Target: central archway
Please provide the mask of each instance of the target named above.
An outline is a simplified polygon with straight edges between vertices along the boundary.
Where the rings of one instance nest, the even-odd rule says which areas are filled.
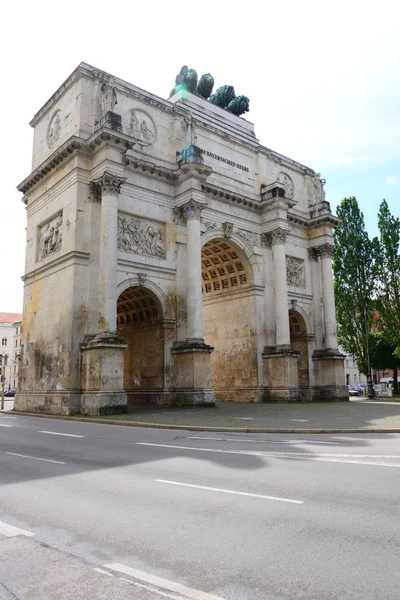
[[[117,301],[117,335],[126,342],[127,346],[124,353],[124,386],[130,405],[147,404],[157,404],[162,402],[162,392],[164,388],[164,329],[162,325],[163,315],[161,303],[153,291],[143,286],[132,286],[122,292]]]
[[[231,240],[217,238],[206,242],[202,248],[202,283],[204,338],[206,343],[214,347],[214,351],[211,356],[211,378],[216,400],[259,401],[258,378],[256,305],[254,290],[252,269],[244,252]]]

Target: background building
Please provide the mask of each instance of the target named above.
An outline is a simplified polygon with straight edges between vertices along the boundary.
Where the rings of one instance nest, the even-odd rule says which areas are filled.
[[[1,372],[5,379],[4,384],[5,391],[11,388],[17,387],[18,379],[19,360],[17,358],[17,353],[19,357],[20,339],[22,324],[22,314],[18,313],[10,313],[0,312],[0,358]]]

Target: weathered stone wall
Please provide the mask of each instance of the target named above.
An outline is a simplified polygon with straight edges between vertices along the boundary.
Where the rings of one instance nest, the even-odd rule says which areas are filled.
[[[259,400],[259,393],[257,387],[257,350],[255,297],[248,294],[236,297],[222,296],[203,303],[204,332],[205,342],[214,347],[214,351],[211,355],[211,370],[212,384],[215,391],[217,400],[244,401]]]
[[[118,336],[127,343],[127,347],[124,352],[124,388],[128,395],[128,403],[130,390],[159,390],[164,388],[164,341],[163,330],[156,324],[148,326],[123,326],[118,329]]]

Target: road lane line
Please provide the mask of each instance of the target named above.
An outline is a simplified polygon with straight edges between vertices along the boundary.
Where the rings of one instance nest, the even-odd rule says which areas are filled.
[[[6,452],[6,454],[19,457],[26,458],[34,460],[42,461],[51,463],[60,464],[66,464],[66,462],[48,459],[27,455],[16,453],[10,452]]]
[[[65,433],[55,432],[43,430],[37,432],[50,435],[56,435],[68,437],[79,438],[84,438],[87,436],[81,435]]]
[[[122,581],[126,582],[136,587],[150,591],[153,595],[156,594],[160,597],[168,598],[170,600],[184,600],[181,594],[178,595],[166,592],[147,584],[137,582],[132,580],[125,577],[117,577]]]
[[[9,424],[4,424],[0,423],[0,427],[2,427],[9,428],[14,426]]]
[[[180,594],[186,598],[192,600],[224,600],[223,598],[190,587],[147,573],[134,569],[118,563],[109,563],[102,566],[111,570],[125,574],[163,589]]]
[[[317,445],[322,444],[331,445],[343,445],[344,442],[333,441],[307,440],[259,440],[239,438],[231,438],[209,437],[189,436],[185,439],[200,440],[220,441],[255,443],[262,444],[279,444],[296,445],[300,445],[306,443],[311,443]]]
[[[204,490],[236,495],[249,497],[261,499],[271,500],[289,503],[298,504],[304,504],[304,501],[266,495],[232,490],[221,488],[217,488],[206,486],[197,485],[174,481],[158,479],[157,478],[156,482],[185,487]]]
[[[110,577],[114,577],[114,575],[108,571],[105,570],[97,567],[96,566],[93,570],[99,573],[104,574]]]
[[[11,525],[4,522],[0,521],[0,534],[2,534],[8,537],[14,537],[20,535],[22,535],[28,537],[34,536],[35,534],[31,532],[27,531]]]
[[[343,460],[349,458],[385,458],[396,459],[400,458],[399,456],[385,455],[357,455],[335,454],[309,454],[293,452],[244,451],[238,450],[227,450],[204,448],[193,447],[176,445],[160,444],[145,442],[136,442],[137,445],[150,446],[201,452],[207,452],[222,453],[234,455],[257,456],[267,458],[279,458],[326,462],[330,462],[354,464],[400,468],[400,464],[385,463],[349,460]],[[338,458],[344,458],[341,460]]]

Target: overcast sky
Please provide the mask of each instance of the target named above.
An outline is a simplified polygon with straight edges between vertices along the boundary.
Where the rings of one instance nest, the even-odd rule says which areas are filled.
[[[182,64],[186,64],[200,74],[212,72],[217,86],[232,84],[237,93],[250,96],[250,111],[245,117],[255,124],[255,132],[261,143],[320,172],[327,181],[325,188],[333,210],[344,196],[356,196],[364,213],[368,231],[373,235],[377,233],[376,216],[381,199],[386,198],[393,213],[399,217],[400,167],[400,58],[399,11],[397,2],[340,1],[328,2],[245,0],[170,2],[159,0],[107,2],[85,0],[59,3],[41,1],[14,3],[2,9],[4,26],[0,43],[3,73],[1,92],[2,168],[3,182],[0,217],[0,250],[1,262],[0,311],[22,312],[22,282],[25,248],[25,208],[16,187],[30,172],[33,133],[28,122],[80,62],[84,61],[166,99]]]

